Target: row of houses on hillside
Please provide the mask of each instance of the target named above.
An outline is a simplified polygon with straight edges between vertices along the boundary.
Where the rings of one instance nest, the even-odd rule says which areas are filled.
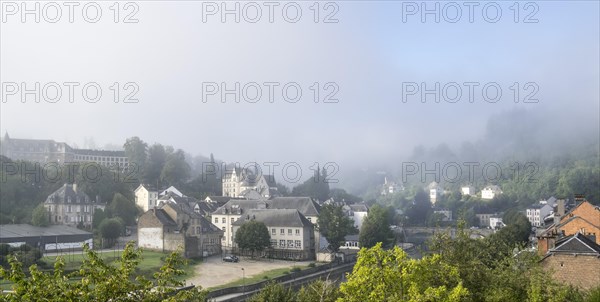
[[[449,193],[441,185],[434,181],[429,184],[425,189],[429,194],[430,200],[432,204],[435,204],[439,198],[443,195]],[[494,199],[494,198],[499,195],[503,193],[499,186],[495,185],[488,185],[483,188],[480,193],[481,199],[488,200]],[[461,194],[465,196],[470,195],[475,195],[476,193],[475,189],[471,186],[462,186],[461,189]]]
[[[138,246],[149,249],[167,251],[174,250],[179,246],[183,247],[187,256],[205,256],[224,251],[242,253],[235,242],[235,235],[240,226],[246,221],[253,220],[263,222],[269,231],[271,238],[271,245],[265,252],[265,256],[283,259],[303,260],[314,259],[317,252],[327,248],[328,244],[318,231],[317,224],[321,204],[311,197],[273,197],[269,199],[245,199],[223,196],[209,197],[201,201],[167,192],[157,199],[157,205],[144,213],[138,220]],[[360,227],[369,209],[364,203],[348,205],[341,201],[345,214],[355,222],[355,226]],[[199,228],[199,223],[212,226]],[[337,203],[331,199],[327,202]],[[218,238],[218,244],[214,241]]]

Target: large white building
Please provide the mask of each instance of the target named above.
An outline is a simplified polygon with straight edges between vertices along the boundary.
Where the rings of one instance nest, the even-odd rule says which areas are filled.
[[[492,199],[498,195],[503,193],[502,192],[499,186],[495,185],[488,185],[490,186],[486,186],[481,192],[481,198],[484,199],[488,199],[488,200]]]
[[[307,220],[316,225],[320,209],[319,205],[316,201],[309,197],[277,197],[270,200],[250,200],[232,199],[211,214],[212,223],[221,229],[224,233],[222,240],[222,246],[225,248],[233,248],[233,224],[250,210],[265,209],[297,209]]]
[[[254,209],[249,210],[232,224],[233,237],[235,242],[235,234],[244,222],[252,220],[262,222],[266,225],[270,235],[271,247],[269,251],[269,256],[273,258],[286,259],[303,260],[314,259],[315,255],[315,238],[314,225],[303,215],[297,209]]]
[[[368,208],[366,204],[362,203],[357,203],[359,204],[354,204],[348,205],[350,211],[347,213],[354,222],[354,226],[359,230],[361,229],[364,219],[367,217],[368,213]]]
[[[440,196],[442,196],[444,192],[444,190],[438,183],[434,181],[429,184],[426,189],[429,193],[430,201],[433,204],[435,204]]]
[[[550,206],[546,204],[540,204],[538,203],[526,209],[526,215],[528,219],[532,226],[538,227],[544,225],[544,218],[550,214],[553,210],[554,209]]]
[[[250,196],[255,197],[259,197],[262,199],[267,199],[277,195],[277,187],[273,175],[267,175],[260,173],[256,174],[252,173],[245,169],[238,168],[234,168],[231,170],[226,170],[222,179],[222,192],[223,196],[236,197],[246,197]]]
[[[143,213],[157,206],[157,203],[159,195],[157,189],[150,185],[145,184],[141,184],[134,190],[135,198],[135,202],[138,207],[142,209]]]

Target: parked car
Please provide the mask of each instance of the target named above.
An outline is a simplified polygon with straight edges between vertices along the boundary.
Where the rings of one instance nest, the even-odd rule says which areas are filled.
[[[222,260],[225,262],[232,262],[236,263],[239,262],[239,258],[237,256],[231,255],[227,255],[229,256],[225,256]]]

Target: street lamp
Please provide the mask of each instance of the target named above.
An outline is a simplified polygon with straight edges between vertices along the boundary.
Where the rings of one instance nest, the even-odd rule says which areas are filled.
[[[245,294],[245,271],[243,267],[241,268],[243,275],[243,294]]]

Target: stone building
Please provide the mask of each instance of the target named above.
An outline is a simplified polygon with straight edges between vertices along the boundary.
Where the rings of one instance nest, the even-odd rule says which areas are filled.
[[[94,212],[98,209],[105,209],[105,204],[100,201],[99,197],[91,198],[85,193],[77,187],[77,184],[64,184],[63,186],[48,196],[44,203],[44,206],[48,212],[49,222],[52,224],[75,226],[83,227],[89,229],[92,227]]]
[[[584,201],[575,206],[572,210],[565,214],[564,211],[564,202],[559,199],[558,208],[555,214],[555,218],[556,222],[551,225],[537,236],[538,246],[538,251],[541,256],[545,255],[547,251],[555,247],[558,240],[563,237],[572,235],[579,233],[588,237],[597,244],[600,244],[600,207],[592,205],[590,202]]]
[[[596,287],[600,284],[600,245],[581,233],[577,232],[576,234],[562,238],[556,242],[556,247],[550,249],[541,262],[543,268],[550,273],[555,280],[562,284],[568,284],[586,290]]]
[[[147,249],[161,251],[175,251],[180,248],[186,257],[205,257],[221,253],[221,239],[223,232],[206,218],[196,212],[186,204],[178,204],[174,202],[166,202],[157,207],[152,208],[140,216],[138,220],[138,246]]]

